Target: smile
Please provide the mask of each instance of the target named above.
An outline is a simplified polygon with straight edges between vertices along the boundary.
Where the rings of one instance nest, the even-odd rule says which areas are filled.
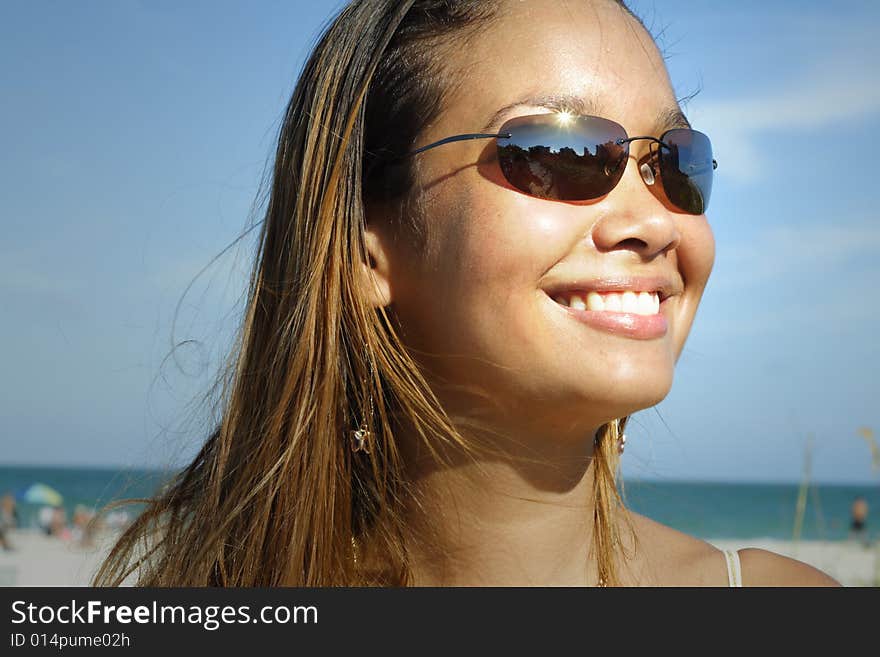
[[[594,329],[637,340],[651,340],[664,337],[668,333],[669,323],[664,310],[669,295],[661,291],[638,291],[632,290],[607,292],[593,290],[557,292],[550,298],[571,318]]]
[[[658,315],[661,301],[659,292],[636,291],[612,292],[590,291],[574,292],[554,295],[553,300],[559,305],[577,310],[586,310],[598,312],[628,313],[643,316]]]

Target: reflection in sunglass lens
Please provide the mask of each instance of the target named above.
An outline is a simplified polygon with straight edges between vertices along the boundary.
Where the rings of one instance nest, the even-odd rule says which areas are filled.
[[[610,192],[621,178],[628,152],[627,145],[617,145],[617,140],[626,138],[626,133],[619,124],[597,117],[573,117],[564,113],[512,118],[498,132],[511,134],[510,138],[499,138],[497,142],[499,162],[505,178],[516,188],[530,195],[541,198],[568,201],[597,199]]]
[[[713,175],[713,157],[711,143],[708,137],[703,133],[687,129],[675,129],[667,132],[660,138],[664,145],[659,147],[659,159],[661,176],[664,192],[671,202],[683,211],[697,215],[703,214],[707,208],[711,194]]]

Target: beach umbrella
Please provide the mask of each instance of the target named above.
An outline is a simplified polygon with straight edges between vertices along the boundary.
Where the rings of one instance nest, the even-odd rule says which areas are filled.
[[[62,504],[63,498],[61,494],[53,488],[43,483],[35,483],[20,491],[17,497],[22,501],[35,504],[42,504],[52,506],[58,506]]]

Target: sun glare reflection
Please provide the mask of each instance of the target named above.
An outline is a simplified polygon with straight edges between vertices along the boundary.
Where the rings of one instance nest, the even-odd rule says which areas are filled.
[[[574,119],[574,115],[569,111],[564,111],[556,113],[557,119],[560,125],[565,126],[569,125]]]

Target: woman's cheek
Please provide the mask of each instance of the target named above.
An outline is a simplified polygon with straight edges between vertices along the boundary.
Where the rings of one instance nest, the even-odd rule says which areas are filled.
[[[583,235],[577,235],[570,217],[563,206],[531,198],[519,193],[504,189],[502,199],[493,194],[487,195],[471,204],[470,225],[472,252],[471,259],[491,266],[484,274],[502,279],[509,284],[530,284],[536,286],[541,276],[565,255]]]
[[[677,316],[677,321],[674,326],[675,336],[675,359],[678,360],[684,347],[685,342],[693,327],[694,320],[714,264],[715,256],[715,243],[712,231],[705,217],[694,217],[690,219],[686,229],[682,231],[682,239],[675,253],[678,269],[684,283],[684,293],[678,302],[682,306]]]
[[[682,233],[682,239],[677,252],[680,272],[687,287],[694,291],[701,296],[713,268],[715,257],[715,242],[713,233],[707,219],[703,217],[688,217],[689,223]]]

